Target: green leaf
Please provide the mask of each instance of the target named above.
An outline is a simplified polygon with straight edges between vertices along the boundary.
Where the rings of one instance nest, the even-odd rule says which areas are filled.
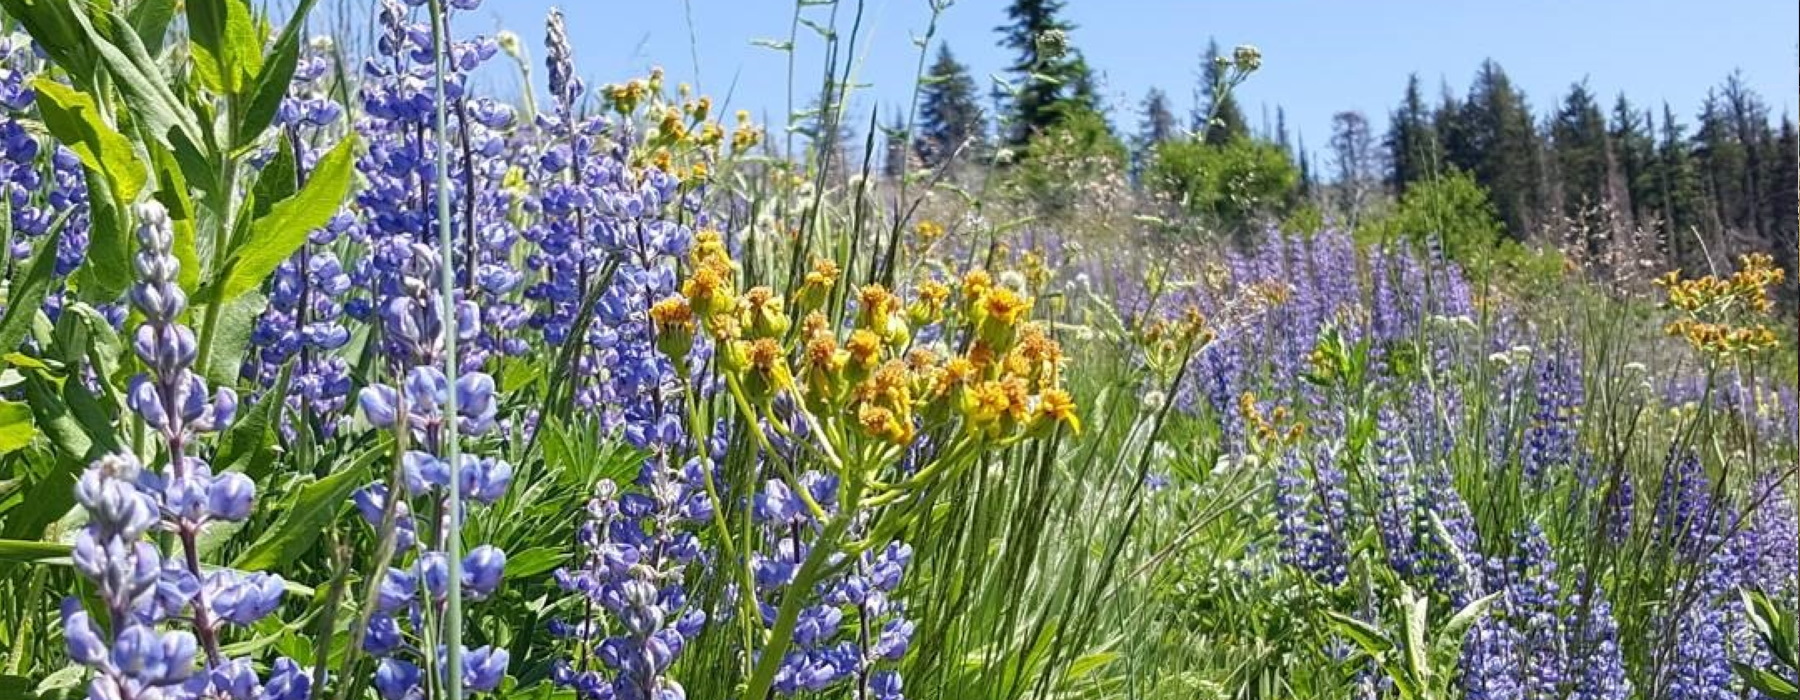
[[[1327,620],[1336,632],[1348,638],[1370,656],[1379,656],[1393,649],[1394,645],[1382,630],[1364,621],[1335,612],[1326,612]]]
[[[57,65],[65,69],[74,80],[90,84],[96,73],[98,58],[85,40],[81,24],[77,19],[80,10],[71,0],[0,0],[0,7],[7,16],[18,20]]]
[[[1774,700],[1800,700],[1800,687],[1767,669],[1758,669],[1742,662],[1733,662],[1733,666],[1738,675],[1752,688]]]
[[[1488,610],[1500,594],[1494,593],[1471,602],[1456,612],[1437,633],[1433,643],[1433,653],[1439,657],[1454,657],[1459,653],[1468,630],[1486,616]]]
[[[234,568],[256,571],[284,568],[310,549],[326,527],[333,522],[353,491],[370,479],[370,464],[390,455],[389,440],[382,440],[348,467],[302,487],[279,519],[233,563]]]
[[[8,297],[4,314],[0,316],[0,350],[9,352],[19,348],[30,328],[32,322],[38,314],[54,277],[58,246],[63,232],[63,227],[58,225],[46,236],[36,255],[22,277],[15,279]]]
[[[297,65],[300,45],[306,18],[317,0],[300,0],[255,77],[250,88],[249,100],[238,128],[239,138],[233,148],[242,148],[254,142],[273,120],[290,84]]]
[[[505,568],[505,575],[509,578],[524,578],[539,575],[552,570],[568,559],[568,554],[549,547],[531,547],[508,557]]]
[[[35,563],[62,557],[69,557],[73,548],[69,545],[53,542],[30,541],[6,539],[0,539],[0,561],[9,561],[19,563]]]
[[[241,471],[258,482],[273,468],[273,450],[280,413],[284,405],[293,365],[285,365],[276,382],[266,393],[223,433],[213,464],[215,471]]]
[[[157,60],[150,54],[126,20],[104,7],[96,7],[96,16],[92,22],[86,15],[76,13],[75,20],[103,63],[116,79],[114,83],[133,112],[134,122],[141,125],[162,144],[172,149],[190,183],[203,190],[211,186],[211,160],[198,144],[205,143],[198,122],[183,100],[174,93],[171,80],[163,73]]]
[[[88,298],[115,297],[126,288],[131,278],[130,241],[119,208],[134,201],[146,183],[148,175],[142,162],[136,155],[133,143],[105,122],[93,97],[41,76],[32,82],[46,128],[77,155],[87,175],[93,224],[84,268],[98,288],[82,290]]]
[[[137,0],[127,12],[127,17],[140,40],[150,53],[160,53],[179,0]]]
[[[259,286],[285,260],[304,245],[311,231],[321,227],[335,215],[348,193],[352,180],[356,138],[346,137],[321,159],[305,186],[288,199],[274,204],[266,215],[251,222],[247,238],[232,250],[226,260],[221,279],[198,295],[198,301],[231,300]]]
[[[267,215],[272,206],[293,196],[297,188],[297,166],[290,140],[286,138],[277,138],[277,152],[264,166],[258,176],[253,189],[253,218],[260,218]]]
[[[29,445],[37,433],[31,410],[28,405],[20,402],[0,401],[0,454],[11,453]]]
[[[212,350],[207,359],[207,367],[199,368],[209,381],[219,385],[229,385],[237,381],[248,347],[250,337],[257,319],[267,306],[267,298],[255,291],[248,291],[227,302],[218,317],[218,323],[210,339]]]

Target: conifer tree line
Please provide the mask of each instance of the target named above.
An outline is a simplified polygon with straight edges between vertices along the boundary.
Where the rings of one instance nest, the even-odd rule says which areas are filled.
[[[896,119],[889,129],[888,173],[899,173],[894,161],[903,156],[932,169],[955,161],[981,163],[998,148],[1022,149],[1038,134],[1083,115],[1096,115],[1106,138],[1128,145],[1133,179],[1147,170],[1163,144],[1195,142],[1221,148],[1243,141],[1280,149],[1294,173],[1292,192],[1278,199],[1290,207],[1313,201],[1350,227],[1380,202],[1398,200],[1417,184],[1455,172],[1466,173],[1484,189],[1511,239],[1601,256],[1628,244],[1639,254],[1654,253],[1658,263],[1698,271],[1750,251],[1771,252],[1794,280],[1797,244],[1796,127],[1792,115],[1778,115],[1735,73],[1709,93],[1697,116],[1686,116],[1667,103],[1641,104],[1620,93],[1609,100],[1581,81],[1540,109],[1492,59],[1479,65],[1466,92],[1454,93],[1446,84],[1430,96],[1418,75],[1410,76],[1384,130],[1366,115],[1348,111],[1335,114],[1326,150],[1318,161],[1288,128],[1284,111],[1276,107],[1274,122],[1254,131],[1231,93],[1214,94],[1232,61],[1221,61],[1219,44],[1211,41],[1199,56],[1187,119],[1179,118],[1169,92],[1153,87],[1124,115],[1111,114],[1097,95],[1094,73],[1074,40],[1075,26],[1063,17],[1064,0],[1011,0],[997,43],[1011,53],[1005,84],[986,97],[950,45],[940,44],[922,85],[918,123],[907,133]],[[1131,136],[1114,133],[1115,122],[1135,122]],[[891,138],[905,133],[910,145]]]
[[[1611,237],[1634,231],[1648,239],[1645,248],[1675,266],[1697,272],[1750,251],[1769,252],[1793,275],[1796,243],[1796,125],[1791,115],[1774,116],[1766,102],[1735,73],[1709,92],[1697,116],[1689,123],[1670,104],[1640,105],[1621,93],[1607,106],[1584,81],[1573,84],[1554,106],[1539,113],[1498,64],[1490,60],[1481,65],[1464,99],[1445,90],[1436,104],[1427,104],[1418,75],[1410,76],[1384,138],[1387,189],[1397,197],[1418,183],[1454,168],[1469,173],[1487,190],[1510,236],[1521,241],[1572,235],[1570,243],[1594,253],[1621,242]]]

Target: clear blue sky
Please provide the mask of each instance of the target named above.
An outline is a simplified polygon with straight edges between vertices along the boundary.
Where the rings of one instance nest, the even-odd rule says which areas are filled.
[[[1644,107],[1668,101],[1690,122],[1707,90],[1737,69],[1778,115],[1794,111],[1800,76],[1800,5],[1792,0],[1475,0],[1465,2],[1300,0],[1067,0],[1067,18],[1077,25],[1072,38],[1098,72],[1115,123],[1134,132],[1137,103],[1152,85],[1168,91],[1182,117],[1190,106],[1199,54],[1212,36],[1225,48],[1244,42],[1261,47],[1265,67],[1238,92],[1249,122],[1259,128],[1264,107],[1285,106],[1289,125],[1315,150],[1325,144],[1333,112],[1360,109],[1380,126],[1401,94],[1408,73],[1420,73],[1434,101],[1442,81],[1460,96],[1482,58],[1494,57],[1527,93],[1540,116],[1554,105],[1571,83],[1585,79],[1607,106],[1620,90]],[[542,20],[552,4],[564,7],[580,74],[592,85],[619,80],[660,64],[673,80],[696,81],[708,94],[779,122],[786,110],[786,55],[751,45],[754,39],[786,39],[793,6],[785,0],[488,0],[482,8],[458,19],[458,33],[509,28],[524,37],[536,62],[542,62]],[[926,0],[866,0],[863,30],[856,49],[860,125],[872,106],[903,106],[911,92],[918,51],[912,40],[924,30],[929,15]],[[986,91],[989,75],[1001,71],[1010,58],[993,29],[1004,22],[1004,0],[959,0],[944,14],[936,40],[947,41]],[[802,27],[797,100],[803,105],[819,83],[820,40]],[[492,71],[480,80],[504,95],[517,91],[517,77]],[[856,0],[841,0],[840,25],[847,29]],[[830,8],[814,7],[806,15],[824,23]]]

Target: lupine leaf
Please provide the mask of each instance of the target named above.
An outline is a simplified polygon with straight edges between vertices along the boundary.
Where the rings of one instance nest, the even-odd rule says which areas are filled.
[[[267,297],[251,289],[227,302],[219,314],[216,328],[210,339],[211,349],[205,368],[197,368],[207,380],[219,385],[228,385],[236,381],[241,371],[242,365],[256,321],[267,307]]]
[[[152,53],[160,53],[178,4],[178,0],[137,0],[127,11],[127,18],[147,50]]]
[[[13,452],[28,445],[37,434],[30,407],[24,403],[9,401],[0,401],[0,455]]]
[[[93,97],[41,76],[32,83],[46,128],[79,158],[87,174],[91,220],[90,242],[84,267],[93,289],[83,289],[84,296],[91,298],[115,298],[129,283],[131,276],[129,235],[125,230],[118,202],[133,202],[147,181],[147,173],[130,140],[106,124]]]
[[[234,248],[226,259],[222,278],[196,296],[198,301],[231,300],[258,286],[285,260],[304,245],[310,232],[325,225],[337,212],[348,193],[352,180],[356,138],[346,137],[321,159],[305,185],[290,198],[274,204],[266,215],[252,222],[245,240]]]
[[[276,436],[274,429],[284,404],[293,364],[284,366],[274,385],[253,405],[241,413],[237,420],[223,433],[213,465],[220,472],[234,470],[243,472],[258,482],[274,465],[271,455]]]
[[[91,46],[84,40],[82,28],[76,16],[81,10],[68,0],[0,0],[0,6],[8,16],[18,20],[55,63],[63,68],[77,81],[92,81],[98,61]]]
[[[317,0],[300,0],[250,85],[249,100],[238,128],[240,143],[233,144],[234,148],[243,148],[252,143],[272,121],[289,86],[297,65],[300,41],[306,18]]]
[[[57,249],[64,227],[58,224],[44,239],[31,263],[22,276],[15,279],[7,299],[5,311],[0,316],[0,349],[9,352],[18,348],[28,332],[46,297],[55,271]]]
[[[1733,662],[1734,669],[1745,682],[1760,693],[1773,700],[1800,700],[1800,687],[1769,670],[1756,668],[1742,662]]]
[[[370,480],[370,466],[373,462],[390,456],[389,441],[385,440],[371,448],[348,467],[302,487],[294,494],[281,517],[234,562],[233,567],[255,571],[285,568],[311,548],[325,528],[336,519],[338,513],[355,489]]]

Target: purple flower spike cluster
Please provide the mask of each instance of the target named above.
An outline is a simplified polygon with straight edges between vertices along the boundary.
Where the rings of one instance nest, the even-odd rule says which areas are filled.
[[[73,558],[78,572],[93,582],[107,616],[104,627],[73,597],[64,603],[63,620],[71,658],[95,671],[90,698],[230,698],[234,700],[297,700],[309,696],[312,679],[292,660],[277,660],[265,684],[246,660],[225,658],[218,639],[225,627],[247,627],[272,613],[280,605],[285,585],[279,575],[221,570],[202,572],[196,540],[210,523],[242,520],[249,516],[255,489],[250,479],[237,472],[214,475],[206,463],[188,449],[198,435],[223,429],[233,418],[237,396],[227,387],[213,394],[191,368],[196,352],[194,333],[176,320],[186,307],[186,297],[176,282],[180,266],[173,254],[170,221],[162,206],[153,202],[137,206],[140,248],[135,262],[139,281],[129,298],[145,320],[134,336],[134,350],[150,371],[133,379],[127,403],[159,438],[167,463],[162,471],[146,468],[130,455],[108,455],[94,462],[76,484],[76,498],[90,519],[75,539]],[[174,533],[182,556],[167,558],[145,538],[154,531]],[[196,652],[204,650],[204,667],[195,668]],[[179,624],[187,629],[163,629]]]
[[[310,232],[306,245],[277,268],[268,288],[268,307],[257,320],[250,339],[255,351],[246,360],[242,375],[266,389],[274,386],[284,367],[293,366],[286,399],[291,412],[284,414],[283,431],[292,439],[296,420],[316,419],[320,438],[329,438],[337,432],[352,384],[348,360],[333,352],[349,342],[351,333],[344,323],[344,300],[352,285],[350,278],[332,246],[354,226],[353,216],[339,213],[326,227]],[[298,173],[303,179],[321,155],[313,143],[341,121],[342,109],[326,92],[330,63],[322,53],[310,51],[299,59],[288,96],[283,99],[275,120],[285,145],[293,152]]]
[[[778,695],[793,696],[854,683],[859,696],[887,700],[902,700],[902,681],[898,670],[876,666],[901,660],[909,648],[914,625],[903,616],[904,609],[892,598],[912,557],[911,547],[896,541],[880,549],[863,553],[842,573],[816,584],[813,591],[794,590],[792,581],[811,552],[812,542],[821,527],[802,498],[782,480],[770,480],[756,499],[754,513],[764,535],[767,552],[752,554],[750,562],[757,588],[756,601],[765,625],[774,625],[781,596],[816,595],[818,602],[801,609],[791,648],[783,658],[773,686]],[[838,479],[814,471],[801,476],[801,485],[828,515],[837,509]]]
[[[684,526],[711,517],[710,506],[675,480],[659,479],[641,493],[621,493],[611,480],[600,481],[586,509],[588,519],[576,534],[584,559],[580,568],[558,570],[554,576],[561,587],[586,599],[584,618],[552,622],[551,633],[574,641],[573,659],[559,659],[552,675],[553,682],[573,689],[584,700],[683,700],[685,688],[667,672],[686,646],[702,630],[708,616],[690,603],[682,579],[686,568],[701,556],[698,541]],[[618,623],[610,626],[593,616],[602,610]]]
[[[400,499],[394,504],[396,556],[403,566],[390,568],[380,583],[378,605],[363,639],[363,649],[380,659],[373,684],[384,700],[405,700],[423,692],[425,658],[426,621],[440,619],[448,599],[449,567],[443,549],[449,537],[462,537],[446,528],[449,508],[493,504],[505,495],[513,476],[512,466],[501,460],[462,453],[456,465],[450,464],[447,424],[454,419],[460,436],[481,436],[495,429],[497,409],[494,380],[486,373],[469,371],[451,381],[436,364],[442,356],[444,333],[472,337],[475,323],[472,305],[464,301],[446,318],[437,299],[428,294],[428,280],[435,279],[436,261],[429,248],[415,246],[413,263],[399,288],[408,292],[389,297],[382,306],[381,318],[391,357],[404,358],[399,385],[373,384],[360,390],[359,403],[365,417],[376,429],[405,432],[415,448],[402,455],[401,494],[391,493],[387,484],[373,483],[353,493],[353,502],[366,523],[380,531],[390,499]],[[491,597],[501,586],[507,557],[501,549],[486,544],[474,547],[462,558],[462,593],[466,600],[477,601]],[[472,692],[493,692],[504,678],[510,654],[502,648],[482,647],[464,651],[464,686]],[[443,514],[445,519],[421,522],[415,502],[432,504],[423,511]],[[457,479],[463,504],[446,502],[451,479]],[[454,391],[457,415],[444,412]]]

